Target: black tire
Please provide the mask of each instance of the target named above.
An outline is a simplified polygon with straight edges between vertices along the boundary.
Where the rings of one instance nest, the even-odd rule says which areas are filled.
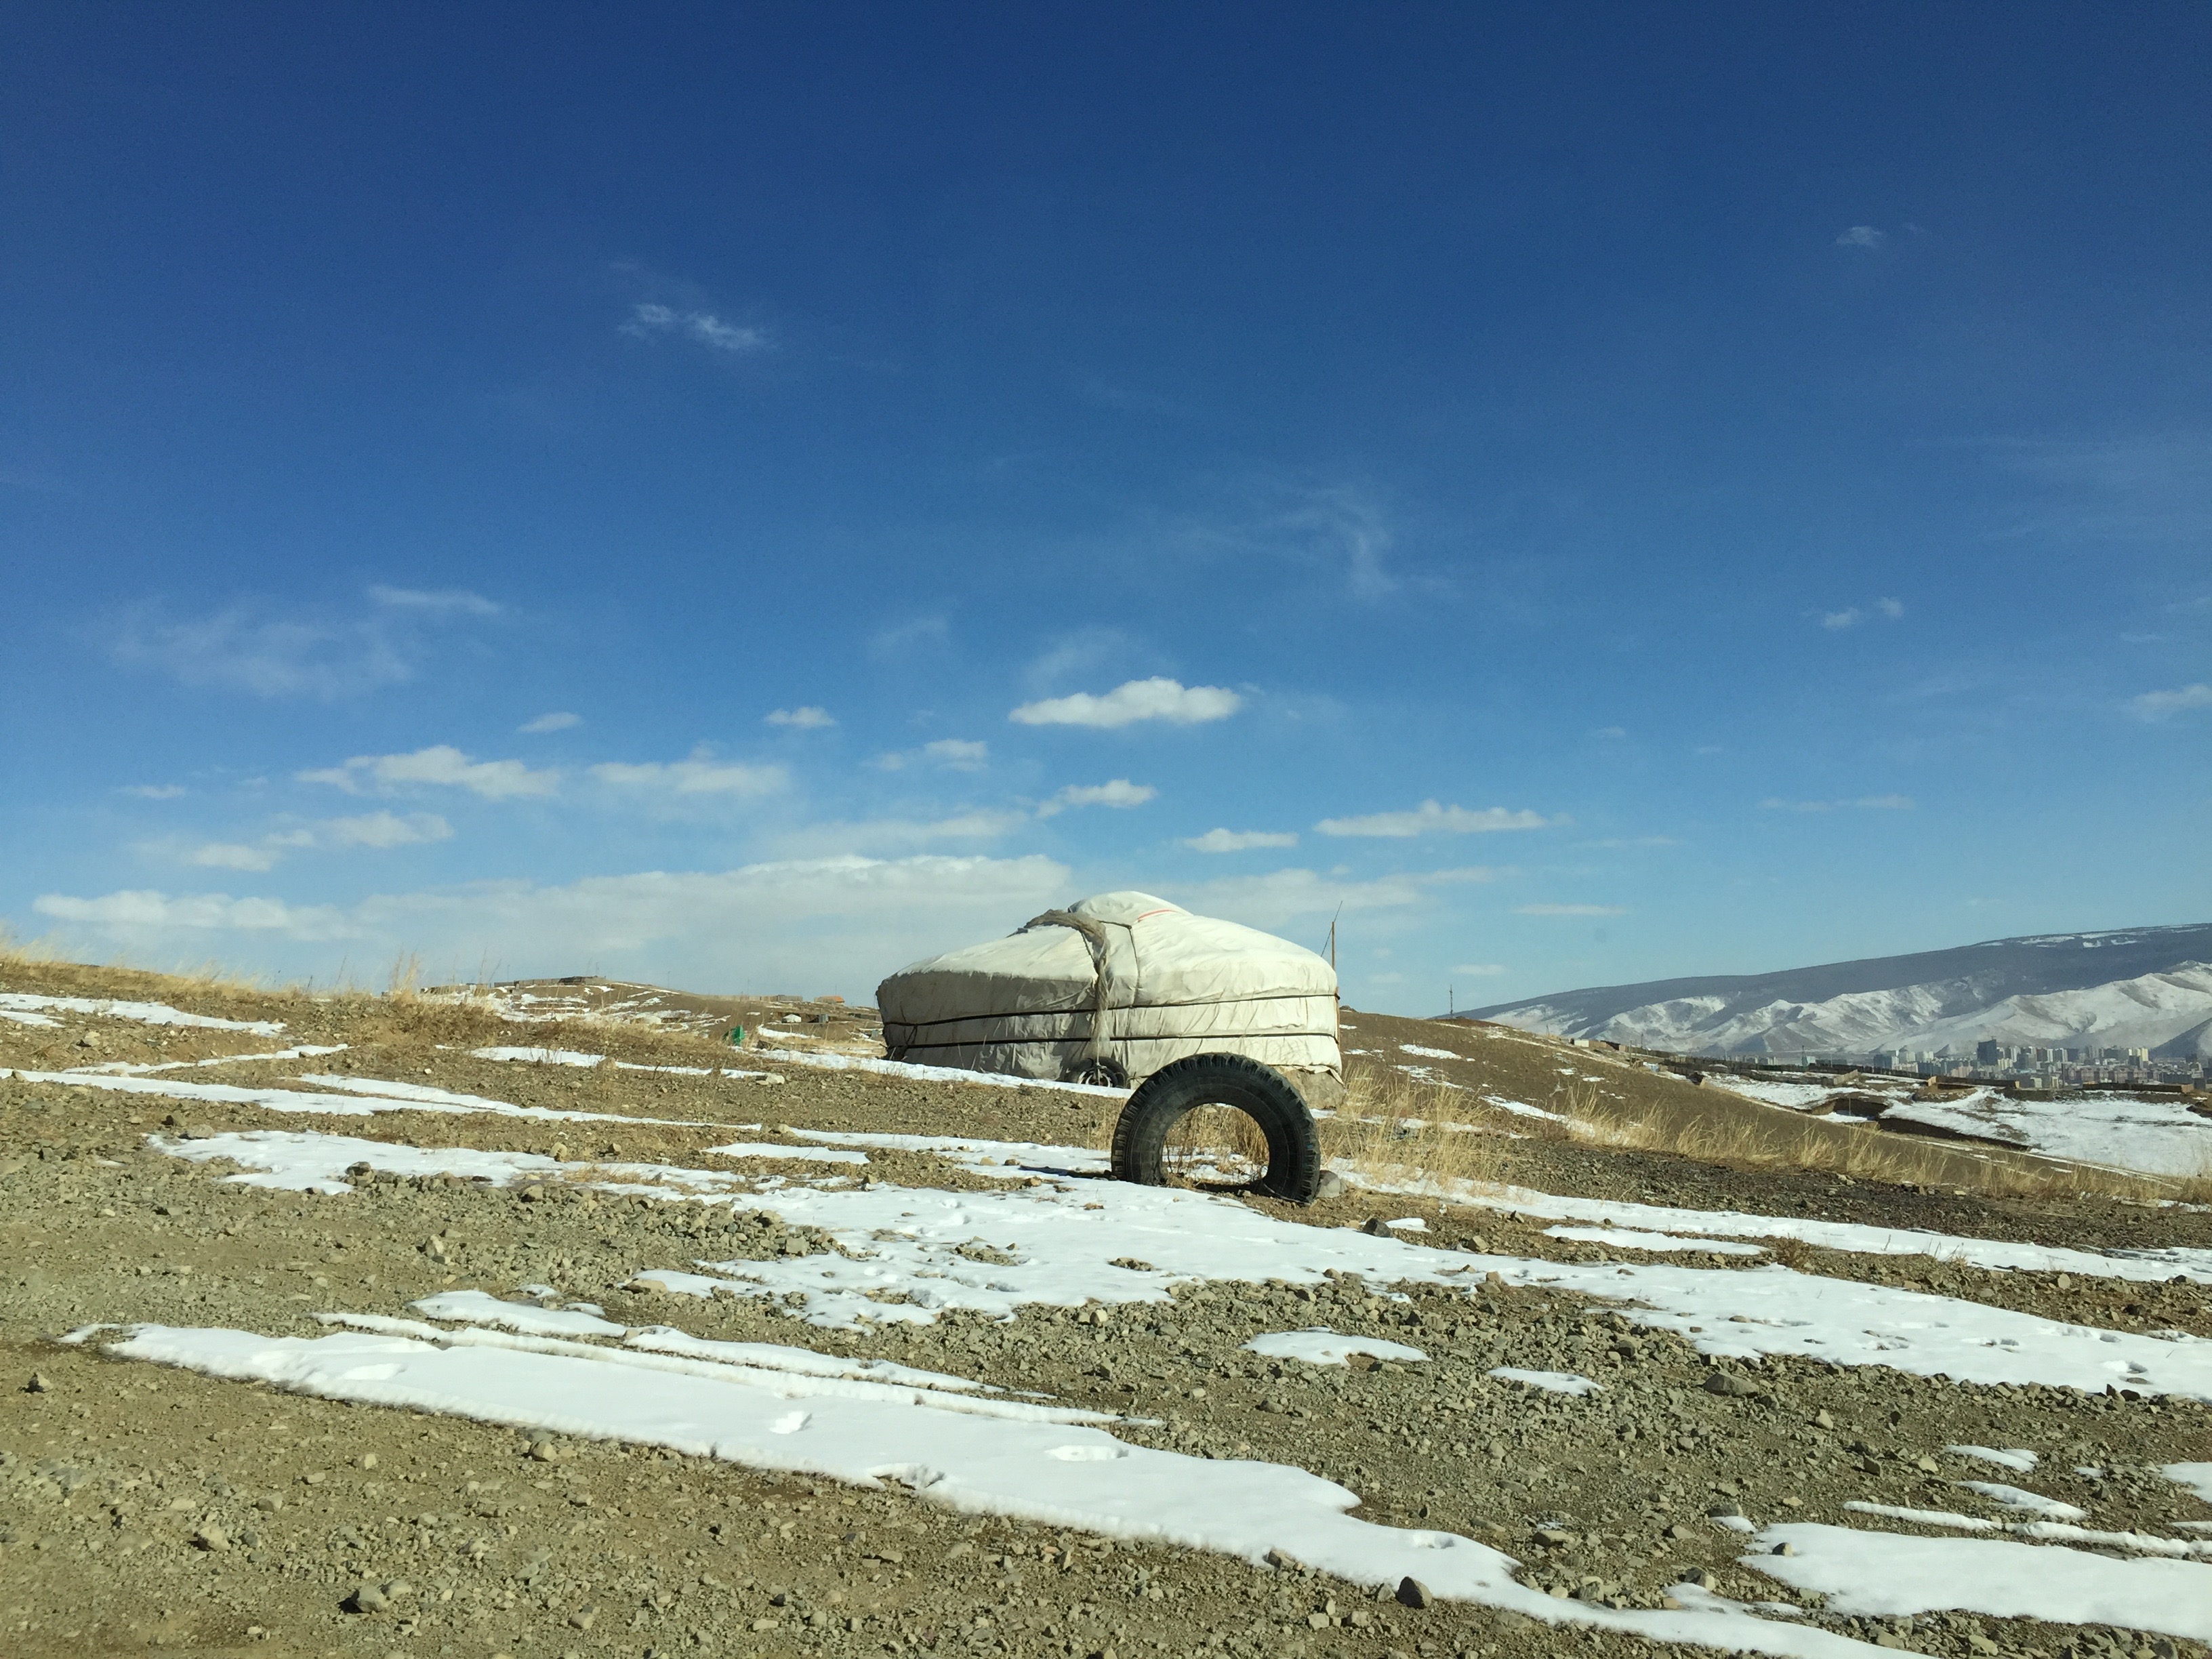
[[[1061,1081],[1126,1090],[1130,1085],[1127,1070],[1117,1061],[1109,1057],[1097,1056],[1072,1062],[1063,1074]]]
[[[1301,1205],[1313,1200],[1321,1176],[1320,1147],[1313,1119],[1298,1091],[1282,1074],[1265,1064],[1241,1055],[1207,1053],[1177,1060],[1152,1074],[1127,1103],[1116,1124],[1110,1158],[1115,1177],[1139,1184],[1164,1185],[1164,1139],[1176,1123],[1197,1107],[1218,1104],[1243,1111],[1261,1128],[1269,1149],[1267,1172],[1254,1187],[1270,1195]]]

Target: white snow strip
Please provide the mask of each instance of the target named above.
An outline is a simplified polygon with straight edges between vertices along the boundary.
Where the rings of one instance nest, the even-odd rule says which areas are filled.
[[[811,1323],[833,1328],[878,1319],[929,1323],[945,1308],[968,1308],[1004,1319],[1024,1304],[1071,1306],[1164,1300],[1175,1285],[1204,1280],[1317,1282],[1329,1273],[1352,1273],[1370,1283],[1464,1284],[1494,1271],[1509,1285],[1551,1286],[1618,1304],[1635,1324],[1677,1332],[1707,1356],[1743,1358],[1784,1353],[1979,1383],[2044,1383],[2100,1392],[2108,1385],[2212,1400],[2212,1343],[2183,1343],[2076,1325],[1961,1299],[1793,1271],[1776,1264],[1742,1269],[1545,1261],[1419,1248],[1397,1237],[1279,1221],[1232,1199],[1170,1188],[1090,1181],[977,1193],[784,1186],[772,1192],[738,1190],[738,1176],[653,1165],[561,1165],[606,1190],[659,1192],[684,1186],[830,1234],[839,1249],[807,1257],[701,1263],[707,1272],[654,1268],[639,1276],[674,1292],[796,1297]],[[328,1136],[331,1154],[369,1160],[426,1157],[422,1151]],[[256,1137],[180,1143],[203,1156],[237,1157]],[[981,1242],[1012,1261],[972,1260],[961,1247]],[[531,1154],[467,1153],[471,1158],[528,1159]],[[328,1161],[309,1174],[334,1180]]]
[[[2160,1472],[2168,1480],[2191,1491],[2201,1500],[2212,1505],[2212,1462],[2178,1462],[2164,1465]]]
[[[2004,1483],[1970,1480],[1954,1483],[2010,1508],[2027,1510],[2051,1520],[2075,1521],[2086,1519],[2088,1512],[2076,1506]]]
[[[2062,1273],[2148,1282],[2181,1274],[2198,1283],[2212,1285],[2212,1249],[2175,1248],[2101,1254],[2085,1250],[1794,1217],[1775,1217],[1724,1211],[1705,1211],[1553,1194],[1518,1187],[1480,1188],[1460,1182],[1449,1191],[1432,1183],[1374,1187],[1378,1191],[1415,1193],[1487,1209],[1519,1212],[1549,1220],[1620,1224],[1649,1231],[1722,1237],[1795,1238],[1817,1247],[1858,1254],[1920,1255],[1987,1269]]]
[[[1566,1240],[1636,1249],[1650,1252],[1705,1252],[1736,1255],[1759,1255],[1765,1253],[1761,1246],[1735,1242],[1619,1229],[1556,1225],[1544,1230],[1547,1236]]]
[[[2212,1556],[2212,1540],[2179,1540],[2148,1534],[2087,1528],[2063,1521],[2002,1522],[1946,1511],[1927,1510],[1852,1499],[1843,1505],[1850,1510],[1925,1525],[1977,1533],[2000,1532],[2017,1537],[2124,1549],[2141,1553],[2174,1558]]]
[[[1548,1624],[1583,1624],[1634,1632],[1651,1639],[1814,1659],[1876,1651],[1838,1635],[1723,1609],[1617,1610],[1558,1600],[1514,1580],[1512,1559],[1462,1536],[1376,1525],[1346,1514],[1358,1495],[1299,1468],[1249,1461],[1200,1459],[1125,1443],[1097,1427],[986,1418],[956,1397],[849,1398],[823,1392],[796,1408],[786,1390],[804,1380],[785,1372],[769,1387],[730,1365],[712,1371],[643,1370],[635,1362],[659,1358],[672,1366],[698,1362],[514,1336],[494,1345],[357,1333],[276,1340],[242,1331],[140,1326],[108,1348],[114,1354],[328,1398],[430,1412],[519,1427],[655,1445],[758,1468],[813,1474],[871,1488],[895,1480],[952,1509],[1228,1553],[1256,1564],[1274,1549],[1356,1583],[1384,1587],[1415,1577],[1437,1595],[1501,1607]],[[822,1389],[865,1389],[872,1385],[820,1379]]]
[[[860,1055],[785,1051],[761,1053],[761,1058],[823,1069],[860,1070],[911,1079],[1013,1088],[1030,1088],[1079,1093],[1116,1099],[1127,1099],[1129,1090],[922,1065]]]
[[[865,1165],[868,1160],[864,1152],[811,1146],[795,1146],[767,1143],[732,1143],[705,1149],[706,1152],[737,1158],[779,1159]]]
[[[556,1048],[525,1047],[488,1047],[470,1050],[472,1057],[492,1061],[538,1063],[582,1068],[596,1068],[605,1059],[603,1055]]]
[[[1408,1043],[1399,1044],[1401,1052],[1428,1059],[1455,1060],[1462,1059],[1455,1052]]]
[[[1705,1085],[1771,1105],[1799,1109],[1815,1105],[1840,1094],[1881,1092],[1858,1086],[1843,1087],[1829,1083],[1796,1083],[1747,1079],[1716,1072],[1705,1073]]]
[[[348,1091],[339,1095],[279,1088],[253,1089],[228,1085],[193,1083],[169,1078],[120,1077],[21,1070],[1,1073],[23,1080],[96,1088],[173,1099],[255,1106],[268,1110],[341,1115],[363,1115],[409,1109],[453,1115],[476,1113],[549,1121],[596,1121],[730,1130],[745,1126],[714,1122],[527,1107],[401,1082],[309,1074],[299,1080]]]
[[[1381,1339],[1341,1335],[1328,1329],[1317,1328],[1301,1331],[1263,1334],[1242,1345],[1246,1349],[1266,1357],[1295,1359],[1315,1364],[1345,1365],[1351,1355],[1360,1354],[1376,1358],[1407,1362],[1425,1362],[1430,1356],[1415,1347]]]
[[[1416,1217],[1393,1218],[1383,1224],[1395,1231],[1417,1232],[1427,1231],[1427,1224],[1424,1218]]]
[[[257,1062],[276,1062],[319,1057],[345,1051],[349,1044],[301,1045],[278,1051],[222,1055],[203,1060],[141,1064],[114,1062],[66,1068],[66,1074],[72,1076],[143,1076],[178,1070]]]
[[[149,1136],[148,1144],[159,1152],[191,1162],[233,1161],[249,1172],[226,1177],[228,1183],[337,1195],[353,1190],[345,1177],[356,1165],[404,1176],[452,1176],[498,1188],[535,1181],[565,1181],[605,1192],[677,1199],[723,1194],[745,1182],[744,1176],[731,1172],[650,1164],[561,1162],[542,1154],[520,1152],[486,1152],[464,1147],[415,1147],[371,1139],[311,1132],[255,1131],[222,1133],[191,1140]]]
[[[2039,1455],[2027,1449],[1995,1449],[1972,1444],[1954,1444],[1944,1447],[1947,1452],[1975,1459],[2022,1474],[2032,1474],[2039,1463]]]
[[[785,1131],[794,1137],[841,1146],[869,1147],[939,1154],[966,1164],[974,1173],[1014,1175],[1037,1173],[1103,1176],[1110,1172],[1109,1154],[1090,1148],[1037,1143],[1003,1141],[969,1137],[815,1130],[791,1127]]]
[[[616,1070],[699,1077],[714,1075],[714,1068],[678,1066],[659,1066],[617,1060],[611,1063]],[[739,1076],[765,1075],[752,1073],[728,1073]]]
[[[0,992],[0,1011],[73,1012],[120,1018],[151,1025],[246,1031],[264,1036],[276,1036],[284,1030],[283,1024],[270,1021],[237,1021],[187,1013],[165,1005],[135,1001],[38,995],[31,994]]]
[[[1936,1609],[2159,1632],[2190,1639],[2212,1639],[2212,1565],[2163,1559],[2118,1560],[2085,1551],[1989,1539],[1929,1539],[1803,1522],[1770,1525],[1758,1538],[1765,1553],[1787,1542],[1796,1553],[1787,1557],[1762,1553],[1742,1557],[1741,1561],[1802,1591],[1824,1595],[1830,1612],[1860,1616],[1914,1615]]]
[[[912,1367],[880,1358],[854,1358],[774,1344],[725,1341],[696,1337],[672,1327],[656,1327],[633,1333],[628,1340],[635,1346],[732,1364],[789,1371],[802,1375],[852,1379],[960,1393],[1002,1393],[996,1386],[969,1378]]]
[[[1600,1391],[1603,1385],[1577,1373],[1529,1370],[1502,1366],[1491,1369],[1485,1374],[1495,1379],[1518,1383],[1547,1391],[1579,1397]]]
[[[2149,1174],[2186,1176],[2199,1172],[2212,1154],[2212,1122],[2191,1114],[2181,1101],[2093,1093],[2082,1097],[2040,1100],[2012,1097],[1993,1090],[1974,1091],[1957,1101],[1905,1101],[1884,1113],[1884,1122],[1909,1121],[1984,1138],[2043,1155]]]
[[[0,1019],[27,1026],[58,1028],[61,1022],[41,1013],[0,1006]]]
[[[430,1317],[448,1322],[495,1326],[527,1334],[544,1336],[623,1335],[627,1328],[574,1310],[546,1308],[532,1304],[507,1302],[494,1297],[479,1289],[444,1291],[413,1302],[409,1305]]]
[[[1494,1094],[1486,1094],[1480,1097],[1485,1104],[1512,1115],[1532,1117],[1563,1124],[1572,1121],[1570,1116]]]

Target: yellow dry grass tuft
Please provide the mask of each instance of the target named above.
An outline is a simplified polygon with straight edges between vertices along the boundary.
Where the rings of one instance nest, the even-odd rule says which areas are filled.
[[[1501,1180],[1510,1155],[1509,1123],[1520,1133],[1520,1123],[1486,1104],[1470,1090],[1416,1079],[1395,1071],[1355,1073],[1342,1106],[1319,1124],[1324,1159],[1361,1182],[1395,1186],[1432,1182],[1449,1191],[1455,1183],[1494,1184]]]

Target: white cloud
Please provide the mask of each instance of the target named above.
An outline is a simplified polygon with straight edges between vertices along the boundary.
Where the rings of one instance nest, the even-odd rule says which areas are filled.
[[[188,792],[185,786],[171,785],[141,785],[123,787],[119,793],[154,801],[175,799],[185,795]]]
[[[802,706],[793,709],[777,708],[764,717],[764,722],[775,726],[802,729],[818,729],[835,726],[837,721],[822,708],[815,706]]]
[[[1448,808],[1431,799],[1413,811],[1381,813],[1352,817],[1325,819],[1314,826],[1321,833],[1334,836],[1406,838],[1429,833],[1463,834],[1540,829],[1565,819],[1548,819],[1533,811],[1498,807],[1471,811],[1455,805]]]
[[[1900,794],[1884,794],[1837,800],[1792,800],[1769,797],[1759,803],[1760,810],[1792,811],[1804,813],[1822,813],[1840,810],[1854,809],[1903,811],[1914,809],[1917,804],[1911,798]]]
[[[1118,809],[1135,808],[1156,799],[1158,792],[1154,787],[1136,785],[1125,779],[1115,779],[1098,786],[1067,786],[1042,804],[1036,810],[1039,819],[1051,817],[1067,808],[1098,805]]]
[[[2127,707],[2137,718],[2148,721],[2160,721],[2187,709],[2212,707],[2212,684],[2198,683],[2170,690],[2144,693],[2130,700]]]
[[[618,331],[641,339],[665,334],[679,334],[719,350],[742,354],[766,349],[770,343],[764,330],[727,324],[713,313],[697,311],[678,312],[665,305],[648,303],[635,306],[631,318],[620,325]]]
[[[1351,879],[1341,867],[1324,872],[1293,866],[1263,874],[1219,878],[1163,895],[1202,915],[1213,915],[1273,931],[1309,917],[1326,918],[1342,908],[1346,913],[1434,906],[1436,886],[1488,879],[1492,872],[1481,868],[1392,875],[1364,880]]]
[[[1504,965],[1493,963],[1462,963],[1453,966],[1449,971],[1457,975],[1480,977],[1501,975],[1509,971]]]
[[[1617,725],[1595,728],[1590,734],[1593,738],[1614,741],[1626,739],[1628,734],[1625,727]]]
[[[1072,897],[1070,871],[1049,858],[924,855],[887,861],[852,856],[761,863],[721,872],[644,872],[596,877],[551,887],[521,880],[477,883],[459,890],[372,896],[349,907],[293,907],[274,899],[138,891],[85,898],[51,893],[35,901],[36,912],[106,942],[153,951],[185,942],[207,949],[210,933],[228,933],[227,952],[268,968],[325,975],[337,965],[338,951],[317,948],[340,940],[354,962],[404,950],[422,952],[433,979],[474,975],[487,960],[502,977],[561,975],[590,963],[594,971],[665,984],[725,984],[753,991],[790,990],[869,996],[882,975],[920,957],[1008,933],[1034,915]]]
[[[463,787],[487,799],[549,796],[556,792],[560,775],[556,769],[532,770],[518,759],[476,762],[452,745],[436,745],[407,754],[351,757],[341,767],[306,771],[295,775],[300,781],[325,783],[357,794],[372,788],[385,793],[410,784]]]
[[[485,597],[466,590],[453,589],[426,591],[372,585],[367,591],[373,602],[390,609],[422,612],[434,617],[464,616],[489,617],[502,614],[502,606]]]
[[[1265,848],[1288,848],[1297,845],[1298,836],[1292,832],[1233,831],[1224,828],[1216,828],[1201,836],[1183,840],[1179,844],[1195,851],[1209,854],[1226,854]]]
[[[1900,619],[1905,613],[1905,608],[1902,602],[1893,598],[1884,597],[1876,601],[1876,607],[1884,617],[1891,620]]]
[[[526,722],[517,728],[521,734],[544,734],[573,728],[581,723],[581,717],[571,712],[556,711],[541,714]]]
[[[1210,722],[1232,716],[1244,703],[1239,693],[1223,688],[1204,686],[1185,687],[1172,678],[1155,677],[1126,683],[1102,696],[1085,692],[1023,704],[1012,711],[1009,719],[1025,725],[1064,725],[1112,729],[1152,719],[1181,725]]]
[[[1635,848],[1671,847],[1684,844],[1679,838],[1662,836],[1651,836],[1638,837],[1620,837],[1594,840],[1580,843],[1589,848],[1607,849],[1623,849]]]
[[[590,768],[592,776],[617,788],[662,792],[678,795],[726,794],[756,796],[776,793],[786,787],[789,776],[783,767],[719,761],[697,754],[679,763],[602,763]]]
[[[1863,225],[1849,227],[1838,234],[1835,242],[1836,246],[1875,250],[1882,246],[1887,240],[1887,233],[1876,228]]]
[[[1514,914],[1532,916],[1562,916],[1571,917],[1615,916],[1629,914],[1625,907],[1584,904],[1537,903],[1514,907]]]

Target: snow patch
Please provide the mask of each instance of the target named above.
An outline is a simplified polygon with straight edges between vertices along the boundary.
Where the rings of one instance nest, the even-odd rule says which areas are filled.
[[[39,995],[32,994],[0,992],[0,1012],[33,1013],[68,1012],[109,1017],[152,1025],[243,1031],[262,1036],[277,1036],[286,1029],[282,1023],[270,1021],[239,1021],[187,1013],[163,1004],[123,1000]],[[18,1023],[48,1024],[56,1023],[48,1018],[35,1018]]]
[[[1382,1360],[1425,1362],[1430,1356],[1415,1347],[1377,1338],[1341,1335],[1322,1327],[1299,1331],[1263,1334],[1242,1345],[1246,1349],[1266,1357],[1296,1359],[1316,1364],[1344,1365],[1354,1353]]]
[[[1550,1392],[1578,1397],[1585,1396],[1601,1390],[1603,1385],[1577,1373],[1533,1370],[1501,1366],[1490,1369],[1486,1375],[1495,1379],[1514,1382]]]

